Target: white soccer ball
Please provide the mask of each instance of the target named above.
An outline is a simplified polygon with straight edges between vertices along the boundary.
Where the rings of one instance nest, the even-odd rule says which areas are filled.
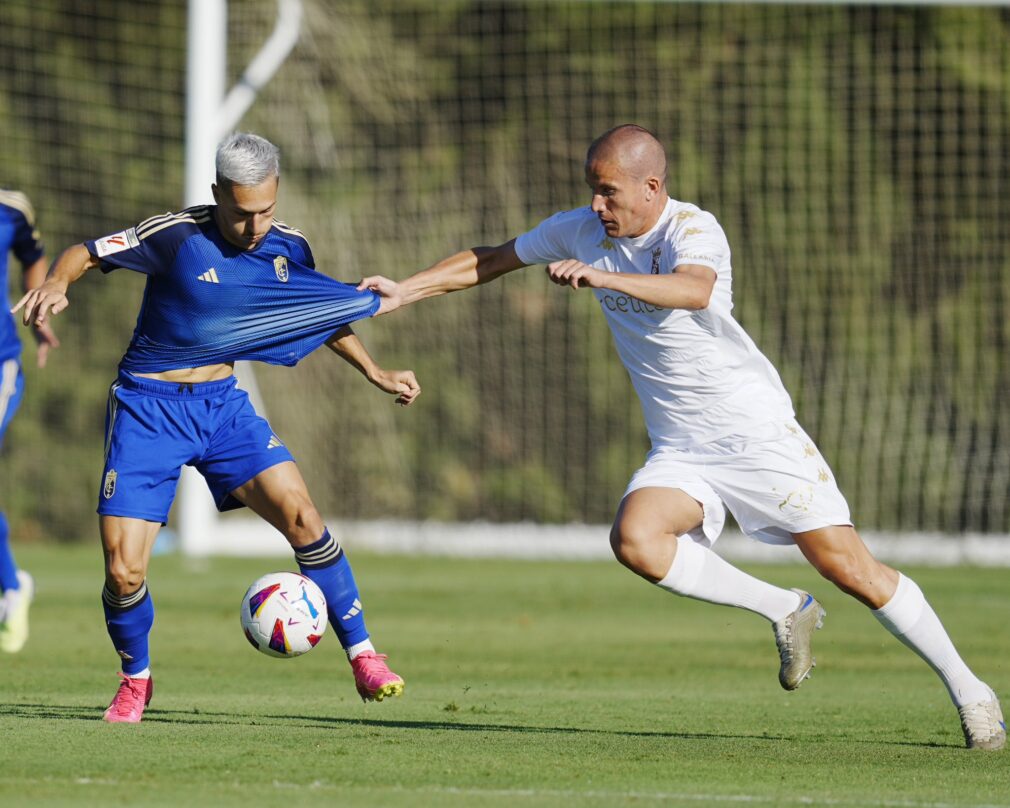
[[[319,642],[325,632],[327,624],[327,606],[323,594],[317,585],[304,575],[290,572],[275,572],[262,576],[250,586],[242,600],[241,620],[245,635],[254,648],[269,656],[281,658],[291,658],[308,652]]]

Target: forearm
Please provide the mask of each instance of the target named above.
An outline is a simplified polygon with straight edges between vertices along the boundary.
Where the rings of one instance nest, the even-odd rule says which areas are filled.
[[[714,271],[708,270],[711,276],[679,271],[671,275],[639,275],[623,273],[607,273],[601,287],[630,296],[649,304],[666,309],[679,309],[698,310],[708,307],[714,282]]]
[[[70,285],[78,280],[89,270],[99,265],[99,260],[90,254],[84,244],[77,244],[66,249],[53,264],[45,278],[45,283],[56,284],[64,293]]]
[[[479,247],[460,252],[445,259],[401,282],[400,287],[404,305],[427,298],[465,289],[488,282],[524,265],[520,262],[515,253],[512,241],[498,247]]]
[[[377,373],[380,369],[368,352],[364,345],[349,326],[344,326],[332,335],[326,342],[327,347],[355,368],[371,381],[375,379]]]

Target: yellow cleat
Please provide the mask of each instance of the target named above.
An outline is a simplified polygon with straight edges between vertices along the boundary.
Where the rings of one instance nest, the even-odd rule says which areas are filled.
[[[0,625],[0,650],[7,653],[17,653],[23,648],[29,638],[29,625],[28,618],[29,608],[34,596],[34,583],[32,575],[20,569],[17,574],[20,585],[19,589],[6,592],[4,596],[6,607],[4,618]]]

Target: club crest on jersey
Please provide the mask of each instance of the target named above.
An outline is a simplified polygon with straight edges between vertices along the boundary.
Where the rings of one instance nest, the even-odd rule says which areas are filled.
[[[289,278],[289,271],[286,256],[278,256],[274,258],[274,265],[276,277],[282,282],[287,282]]]
[[[110,469],[105,476],[103,487],[103,494],[104,498],[109,499],[114,495],[115,491],[118,474],[114,469]]]
[[[651,257],[651,274],[659,274],[660,270],[661,247],[657,247],[652,250]]]

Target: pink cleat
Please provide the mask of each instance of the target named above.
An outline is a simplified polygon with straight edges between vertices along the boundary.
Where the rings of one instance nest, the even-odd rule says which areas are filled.
[[[121,682],[115,697],[103,716],[104,721],[112,723],[140,723],[145,707],[150,703],[153,693],[153,679],[132,678],[120,673]]]
[[[404,688],[404,682],[402,678],[390,670],[385,661],[388,657],[383,654],[377,654],[371,651],[364,651],[355,657],[351,662],[357,690],[364,703],[371,700],[380,701],[387,697],[402,695]]]

